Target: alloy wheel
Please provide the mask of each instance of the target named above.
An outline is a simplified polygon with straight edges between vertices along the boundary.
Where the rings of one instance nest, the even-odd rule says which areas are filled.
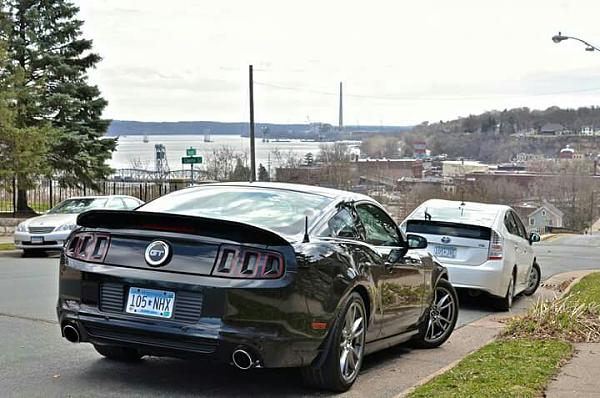
[[[514,285],[514,277],[511,277],[509,284],[508,293],[507,291],[508,299],[508,307],[511,308],[512,306],[514,295],[515,286]]]
[[[457,315],[456,303],[454,297],[448,289],[443,286],[437,286],[434,292],[434,299],[429,311],[429,319],[427,329],[425,335],[425,341],[430,342],[434,342],[444,337],[452,327],[452,326]]]
[[[357,375],[361,365],[364,353],[365,329],[365,312],[363,307],[357,302],[353,302],[348,309],[345,316],[343,327],[340,337],[339,348],[340,346],[339,364],[340,372],[343,379],[347,382],[352,381]]]
[[[531,290],[535,289],[539,282],[540,277],[540,273],[538,268],[534,266],[531,269],[529,277],[527,290]]]

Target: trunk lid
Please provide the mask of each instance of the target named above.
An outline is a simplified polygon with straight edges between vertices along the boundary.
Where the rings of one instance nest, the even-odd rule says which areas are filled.
[[[443,264],[468,265],[475,266],[483,264],[488,259],[490,240],[492,230],[490,228],[481,226],[457,223],[425,220],[408,220],[406,224],[406,232],[420,235],[426,238],[428,242],[428,250],[440,260]]]
[[[133,211],[92,210],[80,215],[77,220],[78,225],[84,227],[86,231],[94,231],[107,232],[110,236],[110,243],[103,261],[105,264],[130,268],[149,269],[160,272],[168,272],[198,275],[210,275],[222,246],[229,247],[245,247],[282,252],[288,251],[291,247],[287,240],[275,233],[268,230],[237,222],[171,214]],[[163,241],[168,247],[167,260],[161,265],[151,265],[147,260],[149,246],[156,241]]]

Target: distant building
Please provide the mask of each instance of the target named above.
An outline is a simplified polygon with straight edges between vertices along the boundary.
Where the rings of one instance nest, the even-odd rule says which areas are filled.
[[[427,157],[426,141],[415,141],[413,142],[414,150],[414,157],[418,159],[423,159]]]
[[[575,159],[575,150],[568,145],[565,148],[561,149],[559,154],[559,158],[563,160],[570,160]]]
[[[355,163],[357,164],[358,172],[361,177],[370,177],[390,179],[396,180],[403,177],[423,178],[423,164],[421,160],[415,159],[360,159]]]
[[[525,153],[518,153],[516,156],[515,161],[519,163],[522,162],[544,160],[544,156],[543,154]]]
[[[592,136],[595,135],[595,131],[593,126],[582,126],[580,130],[580,135]]]
[[[564,213],[553,205],[548,202],[544,201],[542,205],[528,215],[528,220],[529,228],[533,231],[544,233],[551,227],[563,227],[563,219]]]
[[[487,173],[489,170],[489,165],[481,163],[477,161],[466,161],[463,160],[459,161],[442,161],[442,175],[445,177],[452,177],[463,176],[467,174],[474,173]]]
[[[565,131],[565,127],[558,123],[548,123],[544,125],[543,125],[540,130],[540,135],[546,135],[548,136],[563,135]]]

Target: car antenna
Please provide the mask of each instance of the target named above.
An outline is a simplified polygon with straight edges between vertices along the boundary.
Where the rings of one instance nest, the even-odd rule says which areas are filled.
[[[431,221],[432,217],[430,213],[428,213],[428,208],[426,208],[424,212],[424,216],[425,220],[430,221]]]
[[[309,243],[308,226],[308,216],[305,216],[305,228],[304,235],[302,243]]]

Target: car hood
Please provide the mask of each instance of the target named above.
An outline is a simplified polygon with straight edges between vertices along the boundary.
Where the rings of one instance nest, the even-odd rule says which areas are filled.
[[[40,216],[29,219],[27,223],[28,226],[33,226],[38,227],[49,226],[57,227],[66,224],[76,224],[77,214],[46,214]]]

